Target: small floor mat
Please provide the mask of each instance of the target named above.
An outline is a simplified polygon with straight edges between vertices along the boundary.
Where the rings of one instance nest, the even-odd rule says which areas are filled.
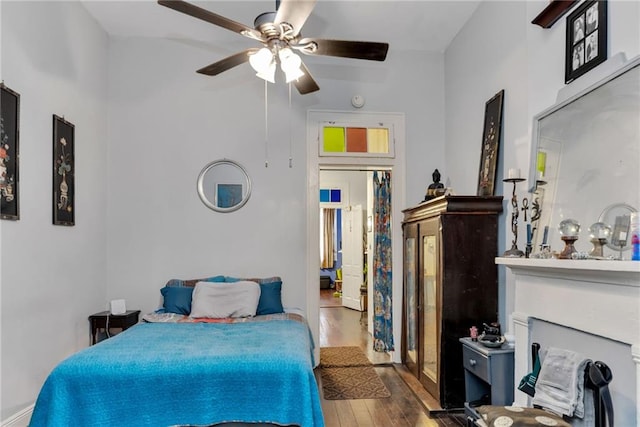
[[[344,346],[340,347],[324,347],[320,348],[320,368],[341,367],[351,367],[368,366],[372,365],[370,361],[364,353],[361,348],[354,346]]]
[[[328,400],[370,399],[386,398],[392,396],[376,372],[373,366],[357,366],[355,367],[321,368],[320,370],[323,393],[323,398]]]

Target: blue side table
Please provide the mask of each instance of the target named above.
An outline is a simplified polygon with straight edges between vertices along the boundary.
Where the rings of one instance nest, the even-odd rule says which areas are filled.
[[[471,338],[460,338],[463,348],[463,360],[465,383],[465,412],[468,416],[473,412],[470,403],[481,399],[485,396],[490,396],[487,404],[496,405],[509,405],[513,404],[514,380],[514,349],[504,345],[500,348],[489,348],[476,341],[472,341]]]

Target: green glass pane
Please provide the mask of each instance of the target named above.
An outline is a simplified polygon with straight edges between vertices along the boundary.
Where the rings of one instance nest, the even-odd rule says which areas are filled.
[[[343,127],[323,127],[323,152],[345,152],[345,136]]]

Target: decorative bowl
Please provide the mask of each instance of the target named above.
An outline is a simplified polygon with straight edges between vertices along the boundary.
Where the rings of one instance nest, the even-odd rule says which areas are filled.
[[[489,336],[482,334],[478,336],[478,342],[479,342],[486,347],[493,348],[498,348],[502,346],[506,341],[505,336],[497,336],[493,335]]]

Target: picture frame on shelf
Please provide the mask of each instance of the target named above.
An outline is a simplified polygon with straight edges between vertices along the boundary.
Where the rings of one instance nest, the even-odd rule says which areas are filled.
[[[53,187],[52,191],[53,199],[53,224],[58,225],[71,226],[75,225],[75,158],[74,154],[75,142],[74,138],[75,130],[75,126],[61,117],[54,114],[53,119]]]
[[[566,22],[565,72],[565,83],[567,84],[599,65],[607,59],[607,1],[588,0],[583,3],[567,17]]]
[[[16,92],[7,87],[4,83],[0,83],[0,219],[15,220],[20,220],[19,201],[19,126],[20,95]]]
[[[477,196],[493,196],[495,189],[495,182],[497,170],[497,163],[500,145],[502,122],[502,118],[504,90],[502,90],[485,103],[485,112],[481,154],[479,172]]]

